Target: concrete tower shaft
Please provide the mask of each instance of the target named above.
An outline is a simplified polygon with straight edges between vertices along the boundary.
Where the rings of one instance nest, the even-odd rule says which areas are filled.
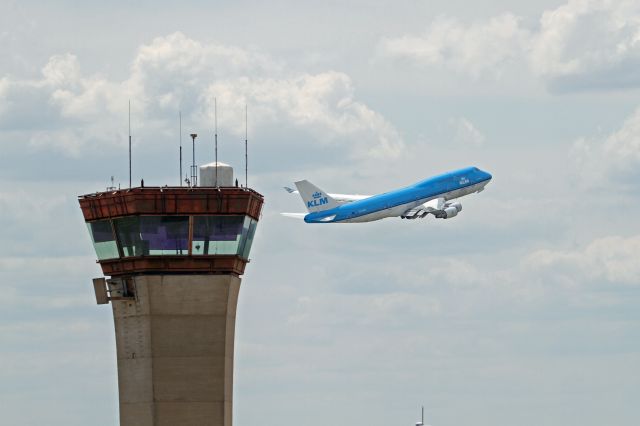
[[[116,339],[121,426],[232,426],[233,364],[236,305],[240,286],[263,203],[263,196],[249,189],[232,187],[156,188],[147,187],[83,195],[79,200],[104,275],[110,277],[93,279],[98,303],[112,302]]]
[[[116,335],[121,425],[221,425],[230,426],[232,422],[233,364],[236,305],[241,279],[230,274],[218,275],[154,275],[135,276],[137,300],[112,303]]]

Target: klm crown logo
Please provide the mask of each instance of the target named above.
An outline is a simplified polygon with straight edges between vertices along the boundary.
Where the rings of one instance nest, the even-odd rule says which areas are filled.
[[[318,191],[316,191],[316,192],[312,194],[313,200],[307,201],[307,206],[308,208],[317,207],[328,204],[328,197],[323,197],[322,193]]]

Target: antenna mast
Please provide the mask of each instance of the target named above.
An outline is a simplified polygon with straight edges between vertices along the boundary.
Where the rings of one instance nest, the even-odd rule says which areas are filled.
[[[180,145],[179,152],[179,163],[180,161],[179,170],[179,178],[180,186],[182,186],[182,136],[181,115],[181,111],[179,111],[179,141]]]
[[[247,104],[245,104],[245,188],[248,188],[248,123]]]
[[[128,131],[129,135],[128,139],[129,145],[129,186],[131,189],[132,183],[132,171],[131,173],[132,165],[132,148],[131,127],[131,103],[129,99],[129,118]]]
[[[215,131],[214,135],[215,147],[215,183],[216,187],[219,187],[218,178],[218,142],[217,137],[218,139],[217,128],[217,98],[214,97],[214,113]]]

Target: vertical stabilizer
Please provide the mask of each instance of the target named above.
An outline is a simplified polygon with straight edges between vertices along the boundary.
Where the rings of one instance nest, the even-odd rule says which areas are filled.
[[[308,181],[304,180],[296,182],[294,182],[304,203],[309,212],[316,212],[331,209],[339,206],[339,203],[325,192]]]

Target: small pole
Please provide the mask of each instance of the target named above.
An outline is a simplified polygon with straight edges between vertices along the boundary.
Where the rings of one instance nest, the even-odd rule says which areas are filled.
[[[197,173],[195,161],[195,140],[197,136],[197,134],[193,133],[190,135],[192,138],[192,153],[193,157],[192,157],[191,178],[191,186],[197,186]]]
[[[216,187],[219,187],[218,178],[218,142],[217,137],[218,139],[217,128],[217,98],[214,97],[214,114],[215,130],[215,134],[214,138],[215,142],[215,183]]]
[[[248,123],[247,104],[245,104],[245,188],[248,188]]]
[[[421,417],[421,421],[416,423],[416,426],[424,426],[424,406],[422,406],[422,408],[421,413],[422,411]]]
[[[182,184],[182,177],[181,179],[182,173],[182,136],[181,115],[181,111],[179,111],[179,141],[180,145],[179,152],[179,163],[180,161],[179,168],[179,176],[180,186],[184,186]]]
[[[132,183],[132,147],[131,126],[131,103],[129,99],[129,118],[128,131],[129,135],[128,139],[129,145],[129,186],[131,189]]]

